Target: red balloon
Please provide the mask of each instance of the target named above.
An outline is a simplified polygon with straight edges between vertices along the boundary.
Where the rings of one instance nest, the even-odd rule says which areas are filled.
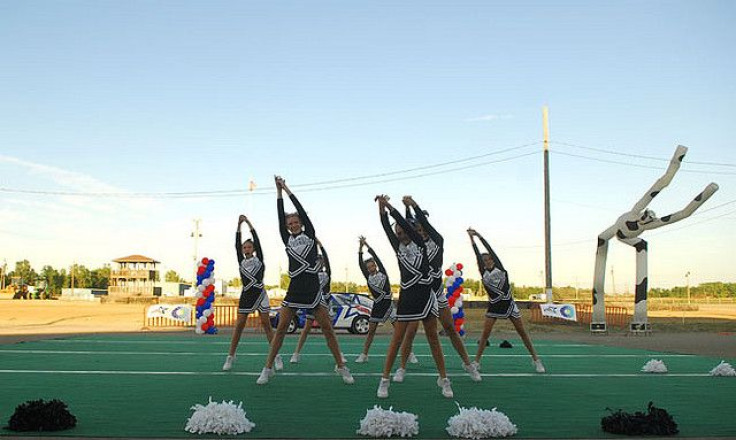
[[[214,321],[214,314],[212,314],[208,316],[207,320],[211,325]]]
[[[215,286],[212,284],[208,285],[205,289],[205,291],[210,292],[214,291],[215,290]]]
[[[464,290],[462,286],[458,286],[456,290],[454,291],[459,294],[463,292],[463,290]]]
[[[202,264],[207,265],[209,263],[209,259],[205,257],[201,260]]]
[[[205,270],[205,268],[203,267],[199,267],[197,270],[197,274],[200,275],[204,274]]]
[[[449,277],[450,276],[452,276],[454,272],[450,269],[448,269],[445,271],[445,275]]]
[[[209,322],[205,322],[202,326],[202,330],[205,331],[209,329],[210,328],[210,324]]]
[[[453,306],[457,298],[457,297],[453,295],[454,296],[449,297],[448,300],[448,304],[451,306]]]
[[[456,266],[458,270],[462,270],[464,266],[460,263],[457,263]]]
[[[463,317],[459,318],[458,317],[455,321],[455,326],[464,324],[465,320],[465,318]]]
[[[200,306],[204,305],[205,301],[203,298],[199,298],[197,301],[197,306]]]

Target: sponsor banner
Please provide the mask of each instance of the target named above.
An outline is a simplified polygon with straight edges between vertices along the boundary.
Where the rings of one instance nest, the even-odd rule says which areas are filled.
[[[554,304],[549,303],[545,304],[540,304],[540,308],[543,316],[558,318],[573,321],[577,321],[575,305],[571,304]]]
[[[147,318],[156,318],[160,317],[189,323],[191,318],[192,310],[192,306],[185,304],[172,305],[166,304],[162,304],[158,305],[149,306],[147,313]]]

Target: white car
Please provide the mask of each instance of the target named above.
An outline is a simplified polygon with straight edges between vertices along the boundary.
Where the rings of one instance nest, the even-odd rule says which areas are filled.
[[[373,305],[373,300],[369,297],[365,295],[346,293],[333,293],[330,298],[329,309],[329,313],[332,319],[332,324],[334,329],[343,329],[355,334],[367,334],[369,327],[369,319]],[[287,329],[287,333],[294,333],[299,328],[303,328],[306,323],[306,310],[300,308]],[[278,309],[273,309],[270,316],[272,326],[277,327],[280,314]],[[315,320],[313,327],[319,327]]]

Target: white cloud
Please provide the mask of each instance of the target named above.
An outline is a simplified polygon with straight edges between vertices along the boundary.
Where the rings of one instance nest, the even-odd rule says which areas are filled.
[[[512,118],[513,116],[509,114],[489,114],[467,119],[466,121],[471,122],[485,122]]]

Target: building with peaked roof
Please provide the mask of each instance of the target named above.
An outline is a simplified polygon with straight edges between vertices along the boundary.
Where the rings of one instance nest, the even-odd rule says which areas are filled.
[[[108,295],[112,297],[152,296],[161,294],[161,288],[155,286],[156,282],[159,278],[158,271],[156,267],[160,262],[148,257],[140,255],[132,255],[124,257],[118,258],[112,261],[118,265],[110,271],[110,282],[108,288]]]

